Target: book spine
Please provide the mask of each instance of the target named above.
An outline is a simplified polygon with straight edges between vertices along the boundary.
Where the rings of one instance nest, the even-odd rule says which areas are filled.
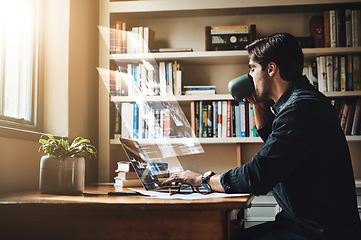
[[[358,98],[356,101],[356,103],[354,117],[352,126],[351,135],[359,135],[360,120],[361,104],[361,98]]]
[[[330,13],[329,11],[325,11],[323,12],[324,16],[324,47],[328,48],[329,47],[331,46],[330,39]]]
[[[340,71],[339,60],[339,56],[333,56],[333,80],[334,84],[333,89],[335,91],[340,91]]]
[[[345,67],[347,72],[346,73],[346,86],[344,90],[351,91],[353,90],[353,56],[351,55],[347,55],[347,59],[345,57]],[[346,62],[347,61],[347,64]]]
[[[212,101],[212,110],[213,120],[212,125],[213,133],[213,137],[216,138],[218,133],[218,116],[217,112],[218,110],[218,106],[216,102],[217,101]]]
[[[166,67],[165,62],[159,62],[159,77],[160,91],[160,95],[162,96],[166,96],[167,94],[167,89],[166,72]]]
[[[322,88],[322,92],[326,92],[328,91],[327,86],[328,86],[327,82],[327,78],[326,63],[326,57],[324,56],[320,56],[320,65],[319,72],[320,72]]]
[[[134,103],[133,108],[133,137],[134,139],[138,139],[138,132],[139,128],[138,123],[138,112],[139,112],[138,108],[138,104],[136,103]]]
[[[246,134],[247,130],[245,129],[247,129],[246,112],[246,103],[244,101],[240,101],[239,103],[240,111],[240,129],[241,133],[240,135],[241,137],[245,137],[247,136]]]
[[[115,53],[117,54],[121,54],[122,52],[122,21],[118,20],[115,24]]]
[[[333,57],[331,56],[327,56],[325,57],[326,63],[326,68],[327,84],[327,91],[329,92],[333,91],[334,87],[333,78]]]
[[[361,89],[361,55],[353,55],[353,90],[356,91],[360,91]]]
[[[199,128],[198,133],[199,131],[199,137],[201,138],[203,135],[203,101],[200,101],[199,104]]]
[[[231,137],[231,116],[232,112],[231,107],[231,100],[228,100],[227,103],[227,132],[226,137]]]
[[[202,110],[202,137],[206,138],[208,135],[208,124],[207,126],[208,122],[208,103],[204,102],[203,101]]]
[[[227,114],[228,110],[228,105],[227,107],[228,102],[226,101],[222,101],[222,138],[226,138],[227,136],[227,118],[228,118]]]
[[[351,15],[351,11],[350,9],[346,9],[345,12],[345,26],[346,42],[346,47],[352,47],[352,24]]]
[[[220,138],[222,137],[222,103],[221,101],[217,101],[217,115],[218,113],[217,120],[217,126],[218,124],[217,131],[217,137]]]
[[[241,135],[241,133],[240,129],[241,123],[240,108],[239,104],[238,104],[234,106],[235,110],[235,137],[240,137]],[[234,103],[236,103],[235,101]]]
[[[336,12],[335,10],[331,10],[330,13],[330,43],[332,48],[335,47],[337,47],[336,36],[337,33],[336,32],[337,27],[336,26]]]
[[[164,108],[164,117],[163,122],[164,122],[163,126],[164,136],[165,138],[169,138],[171,133],[171,121],[170,110],[166,108],[165,110]]]
[[[213,121],[214,123],[213,118],[213,107],[211,103],[208,103],[207,106],[207,137],[213,137]]]

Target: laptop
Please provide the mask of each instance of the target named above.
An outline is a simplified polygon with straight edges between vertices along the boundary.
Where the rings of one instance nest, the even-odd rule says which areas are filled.
[[[175,185],[167,186],[162,186],[157,176],[152,171],[153,166],[150,165],[146,159],[146,156],[140,145],[137,141],[128,139],[120,138],[121,145],[133,167],[143,186],[146,190],[151,191],[170,192],[174,193],[178,191],[179,187]]]

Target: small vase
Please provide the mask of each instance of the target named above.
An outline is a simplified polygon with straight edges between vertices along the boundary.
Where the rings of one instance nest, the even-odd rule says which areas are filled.
[[[42,193],[54,194],[71,195],[80,195],[84,192],[85,176],[85,159],[82,157],[68,157],[63,160],[63,159],[51,156],[42,156],[40,164],[40,171],[39,188]]]

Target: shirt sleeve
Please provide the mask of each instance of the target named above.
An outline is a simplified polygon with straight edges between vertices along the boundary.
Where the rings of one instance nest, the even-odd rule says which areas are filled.
[[[278,183],[287,177],[299,164],[302,159],[306,159],[312,148],[307,146],[309,142],[310,131],[317,131],[314,129],[310,129],[313,121],[310,117],[305,117],[303,112],[292,107],[287,110],[282,111],[275,119],[272,126],[272,131],[269,130],[270,125],[265,126],[259,130],[265,140],[265,146],[253,157],[252,161],[242,165],[234,169],[224,172],[221,176],[221,183],[226,193],[245,192],[249,192],[258,195],[266,194]]]

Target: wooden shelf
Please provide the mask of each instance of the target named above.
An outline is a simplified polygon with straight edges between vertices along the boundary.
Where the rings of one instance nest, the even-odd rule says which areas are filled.
[[[217,101],[234,100],[232,96],[229,94],[213,94],[211,95],[191,95],[169,96],[141,96],[142,100],[146,102],[169,101],[175,101],[187,103],[193,101],[206,101],[210,100],[213,101]],[[341,92],[325,92],[324,94],[328,97],[361,97],[361,91],[345,91]],[[138,101],[140,96],[114,96],[110,98],[112,102],[120,103],[123,102],[135,102],[136,98]]]
[[[291,7],[294,8],[295,6],[312,7],[320,5],[340,4],[340,0],[297,0],[293,1],[283,0],[273,1],[261,0],[257,1],[249,0],[245,0],[241,1],[237,0],[220,1],[210,0],[201,0],[195,1],[191,0],[175,1],[153,0],[146,0],[142,1],[120,1],[110,2],[109,7],[110,13],[152,13],[163,12],[186,11],[215,10],[242,9],[252,11],[255,9]],[[359,0],[344,0],[342,4],[352,4],[359,3]]]
[[[154,53],[138,54],[113,54],[109,55],[109,59],[114,61],[118,63],[136,63],[145,60],[151,63],[162,61],[175,61],[173,60],[181,61],[183,65],[217,65],[224,64],[222,65],[233,64],[248,64],[248,54],[246,50],[235,50],[233,51],[209,51],[187,52]],[[305,57],[305,62],[315,60],[316,57],[322,55],[343,55],[350,54],[361,53],[361,47],[344,47],[340,48],[308,48],[302,49]],[[220,64],[220,59],[222,60]]]
[[[236,137],[232,138],[195,138],[195,141],[200,143],[201,144],[226,144],[247,143],[263,143],[263,141],[258,137]],[[158,144],[153,140],[155,139],[138,139],[137,141],[142,144]],[[179,140],[181,139],[174,138],[172,139],[167,139],[167,142],[172,144],[183,143]],[[117,139],[111,139],[110,142],[113,145],[119,145],[120,143],[121,142]]]
[[[357,97],[361,96],[361,91],[338,91],[336,92],[324,92],[325,96],[330,97]]]

